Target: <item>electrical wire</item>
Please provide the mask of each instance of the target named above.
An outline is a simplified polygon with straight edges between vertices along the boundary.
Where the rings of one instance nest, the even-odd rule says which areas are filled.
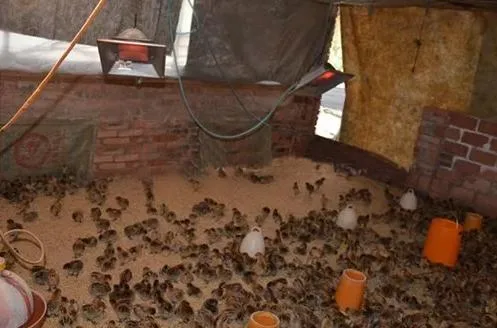
[[[206,44],[208,51],[213,59],[216,66],[221,76],[223,82],[227,83],[231,93],[234,97],[239,107],[247,114],[256,120],[267,126],[275,127],[271,123],[255,114],[246,107],[243,102],[240,98],[233,85],[226,76],[219,62],[207,37],[205,37],[204,40]],[[191,34],[203,30],[203,23],[201,23],[196,10],[191,0],[187,0],[192,10],[196,28]],[[334,2],[330,1],[329,5],[327,7],[328,16],[328,20],[330,20],[332,9]],[[295,132],[298,130],[294,129],[285,127],[278,127],[278,129],[286,130]],[[166,16],[171,17],[171,13]],[[313,61],[315,63],[318,57]],[[188,32],[183,33],[188,35]]]
[[[278,108],[291,93],[295,91],[296,83],[292,85],[282,93],[273,108],[257,123],[245,131],[231,135],[223,135],[212,131],[203,125],[193,112],[188,101],[184,87],[183,82],[178,64],[176,51],[173,45],[172,51],[174,62],[179,84],[180,92],[184,105],[193,121],[198,125],[200,129],[208,135],[214,138],[224,140],[234,140],[242,138],[251,134],[266,124],[271,117]],[[174,34],[172,30],[172,22],[171,15],[166,15],[168,18],[170,36],[173,41],[174,38]],[[168,9],[170,6],[172,0],[168,0]]]
[[[34,234],[28,230],[20,229],[13,229],[4,233],[1,229],[0,232],[0,240],[12,254],[14,257],[25,264],[36,265],[43,263],[45,258],[45,249],[43,244],[39,238]],[[39,247],[40,251],[40,257],[36,260],[32,260],[25,257],[17,250],[16,250],[8,240],[10,235],[18,234],[23,233],[28,235],[34,240],[35,244]]]

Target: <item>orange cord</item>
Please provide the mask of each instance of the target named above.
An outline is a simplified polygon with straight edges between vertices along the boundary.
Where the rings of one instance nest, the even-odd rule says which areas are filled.
[[[35,102],[42,90],[43,90],[54,75],[64,60],[78,42],[94,20],[97,16],[105,4],[106,4],[107,0],[100,0],[83,25],[76,35],[73,39],[68,47],[59,59],[53,66],[51,69],[35,90],[18,110],[10,119],[7,123],[0,128],[0,133],[1,133],[10,126]]]

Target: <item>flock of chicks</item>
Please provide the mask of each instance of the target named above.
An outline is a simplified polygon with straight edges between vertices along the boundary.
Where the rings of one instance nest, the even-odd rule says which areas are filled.
[[[403,211],[397,204],[397,198],[386,189],[385,193],[391,208],[385,213],[360,216],[358,229],[346,232],[333,222],[339,210],[349,202],[371,204],[372,194],[366,189],[352,189],[339,197],[339,209],[328,209],[329,199],[322,192],[320,209],[311,211],[303,217],[285,216],[277,210],[264,206],[254,220],[261,227],[269,221],[277,227],[274,238],[265,237],[266,251],[252,258],[238,251],[243,236],[249,231],[252,221],[237,208],[228,209],[226,205],[210,198],[193,205],[188,217],[180,217],[165,204],[155,200],[152,181],[143,181],[148,218],[116,230],[113,225],[129,207],[129,201],[122,196],[115,199],[118,208],[106,207],[109,179],[90,182],[86,189],[88,198],[94,205],[89,214],[97,235],[78,238],[73,245],[74,258],[63,265],[62,269],[69,275],[78,277],[86,265],[85,250],[101,246],[102,252],[95,260],[100,271],[91,272],[88,290],[91,302],[84,302],[65,296],[59,286],[59,275],[56,268],[34,267],[31,272],[34,283],[47,286],[52,294],[48,301],[48,316],[55,319],[61,327],[86,327],[88,322],[103,327],[160,327],[167,321],[167,326],[198,327],[236,327],[246,322],[252,312],[264,309],[279,315],[282,327],[412,327],[497,327],[497,319],[497,282],[497,239],[488,231],[465,234],[462,252],[458,266],[453,270],[429,264],[421,258],[421,248],[429,221],[434,216],[450,216],[456,206],[450,201],[436,201],[426,198],[419,210],[412,212]],[[63,197],[77,188],[73,178],[66,174],[59,179],[49,177],[39,180],[2,182],[3,197],[21,205],[20,216],[28,223],[35,219],[29,205],[38,192],[55,196],[56,200],[50,210],[53,215],[59,215]],[[364,310],[357,312],[340,313],[334,304],[334,293],[339,276],[345,268],[356,268],[368,275],[368,289]],[[138,275],[125,267],[144,254],[178,254],[182,262],[173,266],[167,262],[157,271],[145,266]],[[325,177],[312,182],[293,183],[293,196],[298,198],[303,187],[311,198],[321,190]],[[235,175],[245,177],[255,183],[270,183],[275,179],[236,170]],[[389,235],[380,235],[371,226],[382,223],[391,227]],[[84,221],[85,213],[76,210],[71,217],[77,223]],[[9,218],[6,229],[21,228],[22,224]],[[120,245],[123,237],[134,244],[129,249]],[[209,220],[209,228],[199,231],[200,221]],[[226,177],[226,172],[218,170],[219,177]],[[230,219],[223,225],[219,224],[222,218]],[[206,242],[198,242],[202,233]]]

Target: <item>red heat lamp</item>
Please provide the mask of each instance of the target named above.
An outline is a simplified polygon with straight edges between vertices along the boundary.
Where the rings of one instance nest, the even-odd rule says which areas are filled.
[[[98,39],[97,42],[103,74],[114,76],[124,76],[142,78],[164,78],[165,74],[165,68],[166,46],[161,44],[155,44],[144,35],[145,34],[136,28],[131,28],[122,32],[116,37],[109,39]]]
[[[354,76],[350,74],[344,73],[335,69],[330,64],[326,64],[328,65],[318,67],[313,69],[308,73],[302,77],[298,84],[297,84],[295,93],[296,95],[311,96],[315,96],[317,97],[340,84],[346,82],[354,77]]]

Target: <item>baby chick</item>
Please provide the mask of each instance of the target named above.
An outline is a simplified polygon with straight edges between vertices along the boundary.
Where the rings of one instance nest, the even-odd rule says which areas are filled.
[[[94,220],[95,225],[98,233],[102,233],[104,231],[108,230],[110,227],[110,221],[106,219],[103,219],[99,218]]]
[[[31,274],[33,279],[36,284],[41,285],[46,285],[48,281],[48,276],[49,270],[42,266],[35,266],[31,268]]]
[[[116,201],[121,210],[124,211],[128,209],[129,205],[129,200],[125,198],[118,196],[116,197]]]
[[[109,230],[107,230],[101,233],[98,238],[99,240],[99,241],[107,243],[115,242],[117,240],[118,234],[117,236],[117,231],[113,229]]]
[[[189,322],[193,319],[194,315],[194,311],[191,306],[190,303],[185,300],[184,300],[179,303],[174,312],[183,322]]]
[[[69,276],[79,276],[79,275],[83,268],[83,262],[80,260],[74,260],[69,262],[68,262],[63,265],[63,269],[66,271]]]
[[[47,283],[48,287],[48,291],[54,291],[58,288],[59,282],[60,281],[58,273],[54,270],[56,269],[49,269],[48,272]]]
[[[126,269],[120,273],[120,284],[125,284],[129,283],[132,279],[133,277],[132,272],[130,269]]]
[[[129,252],[131,262],[132,261],[136,261],[138,258],[142,253],[143,245],[139,244],[139,245],[134,246],[130,248],[129,248],[128,252]]]
[[[96,298],[102,298],[108,295],[111,291],[111,287],[109,283],[107,282],[92,282],[89,288],[89,291],[90,295]]]
[[[315,189],[316,191],[320,189],[323,184],[325,180],[325,178],[323,177],[315,181]]]
[[[73,244],[72,248],[73,252],[75,258],[78,258],[82,256],[85,250],[86,246],[86,245],[83,241],[83,240],[78,238]]]
[[[117,247],[116,249],[117,253],[117,257],[119,261],[121,266],[124,265],[129,262],[130,258],[130,253],[121,247]]]
[[[47,317],[58,317],[60,312],[61,302],[61,290],[57,287],[52,293],[50,297],[47,302]]]
[[[91,211],[90,216],[93,221],[100,219],[102,215],[102,212],[100,208],[98,207],[93,207],[95,208],[91,208]]]
[[[313,185],[307,182],[305,183],[306,189],[309,195],[313,195],[311,194],[314,193],[315,189]]]
[[[106,214],[113,220],[117,220],[121,218],[122,212],[120,209],[111,208],[107,208],[106,210]]]
[[[122,322],[127,321],[131,316],[132,309],[130,304],[127,302],[121,302],[114,306],[114,310],[119,321]]]
[[[300,190],[297,182],[294,182],[292,190],[293,190],[295,196],[299,195],[300,194]]]
[[[84,243],[86,247],[96,247],[98,242],[97,238],[93,236],[89,237],[80,238],[83,243]]]
[[[188,296],[193,297],[199,297],[203,294],[202,293],[201,289],[191,283],[188,283],[186,287],[186,292]]]
[[[329,199],[324,193],[322,194],[321,195],[321,200],[320,198],[321,203],[321,207],[322,209],[326,209],[328,205]]]
[[[218,176],[221,178],[226,178],[227,176],[227,175],[224,169],[222,168],[224,167],[219,167],[217,170]]]
[[[99,299],[94,299],[92,303],[86,304],[85,304],[81,307],[82,313],[83,318],[95,325],[97,325],[104,319],[105,315],[105,311],[106,307],[104,302]]]
[[[7,222],[7,231],[17,229],[23,229],[23,225],[14,221],[13,219],[8,219]],[[12,233],[12,241],[14,241],[17,239],[18,235],[18,233]]]
[[[38,219],[39,215],[38,212],[34,211],[27,211],[23,213],[23,221],[26,222],[32,222]]]
[[[104,283],[109,282],[112,280],[112,276],[108,274],[104,274],[96,271],[92,272],[91,271],[90,280],[92,283],[95,282]]]
[[[141,304],[135,304],[133,307],[133,312],[138,319],[143,320],[147,319],[147,318],[155,315],[157,311],[154,307],[149,306]]]
[[[84,215],[82,211],[81,210],[77,210],[72,213],[72,217],[73,221],[74,221],[78,223],[82,223],[83,219],[84,219]]]
[[[55,217],[59,217],[59,215],[62,209],[62,201],[59,197],[50,207],[50,213]]]

